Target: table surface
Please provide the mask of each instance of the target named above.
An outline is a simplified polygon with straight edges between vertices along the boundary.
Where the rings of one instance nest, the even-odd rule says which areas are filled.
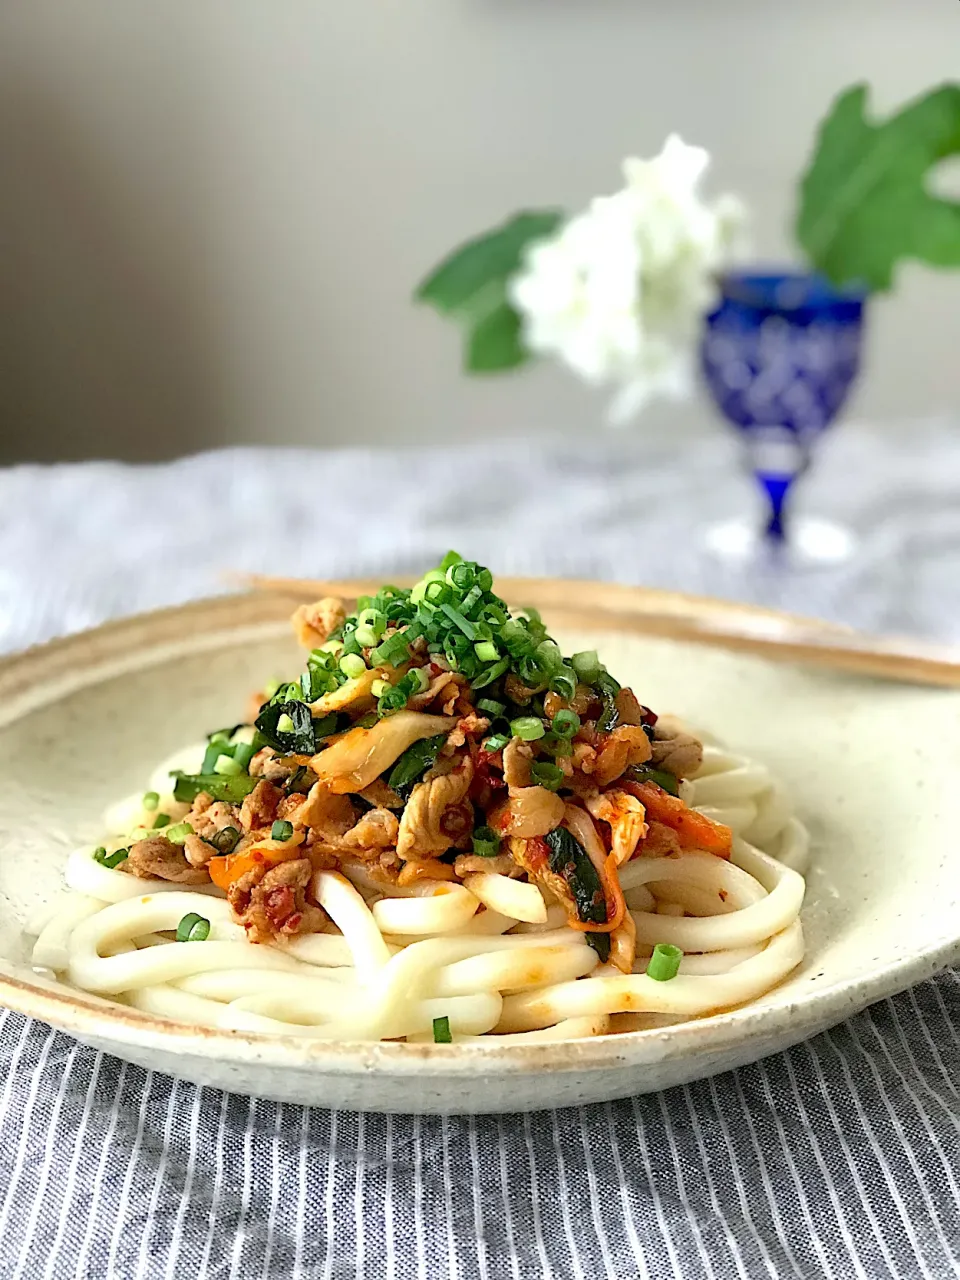
[[[198,1277],[514,1277],[773,1277],[945,1277],[960,1274],[960,978],[949,971],[794,1049],[747,1068],[665,1093],[580,1109],[479,1119],[364,1116],[244,1099],[134,1068],[11,1013],[0,1020],[0,1274],[6,1277]],[[853,524],[862,538],[859,560],[841,572],[749,576],[715,566],[697,551],[698,527],[747,503],[750,488],[736,477],[732,444],[720,436],[678,457],[668,441],[599,434],[583,444],[514,441],[505,446],[389,453],[234,450],[141,469],[101,463],[0,471],[0,644],[9,650],[126,612],[223,590],[229,569],[320,576],[418,572],[451,545],[505,573],[597,577],[752,599],[870,627],[960,637],[960,424],[933,421],[884,439],[851,427],[831,438],[802,502]]]

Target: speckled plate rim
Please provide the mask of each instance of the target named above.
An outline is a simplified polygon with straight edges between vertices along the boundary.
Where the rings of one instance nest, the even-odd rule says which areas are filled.
[[[744,1044],[755,1036],[776,1036],[791,1043],[929,977],[960,958],[960,929],[936,938],[913,954],[881,966],[867,977],[852,977],[805,993],[802,998],[775,1006],[750,1005],[661,1029],[613,1034],[595,1039],[502,1045],[494,1038],[477,1044],[445,1046],[391,1042],[338,1042],[209,1029],[166,1019],[0,971],[0,1005],[83,1038],[235,1062],[299,1069],[322,1068],[333,1073],[375,1072],[425,1077],[475,1074],[478,1062],[502,1075],[606,1069],[673,1060],[707,1049],[712,1053]],[[125,618],[0,659],[0,723],[7,724],[67,693],[132,670],[142,670],[176,657],[283,634],[291,603],[282,596],[253,593],[219,596]],[[565,619],[572,625],[590,623],[591,618],[577,607],[573,582]],[[691,609],[713,603],[689,596]],[[778,619],[787,616],[772,610],[754,610]]]

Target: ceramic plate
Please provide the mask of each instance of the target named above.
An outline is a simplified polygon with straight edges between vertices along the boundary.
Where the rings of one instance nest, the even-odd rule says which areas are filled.
[[[274,1099],[362,1110],[405,1112],[513,1111],[598,1101],[667,1087],[756,1060],[799,1041],[960,958],[960,917],[954,843],[960,805],[955,780],[960,759],[960,695],[769,663],[762,659],[652,639],[578,612],[545,614],[565,652],[596,647],[611,670],[659,710],[676,712],[768,764],[785,783],[814,838],[803,917],[808,952],[802,966],[779,988],[747,1007],[668,1028],[565,1043],[498,1046],[495,1037],[480,1045],[335,1044],[204,1029],[169,1022],[71,990],[32,974],[22,933],[23,921],[61,889],[61,869],[70,847],[98,836],[98,817],[108,802],[142,785],[159,759],[216,725],[238,719],[250,690],[300,667],[285,621],[290,603],[268,595],[217,599],[123,621],[5,660],[0,673],[0,1002],[133,1062],[201,1083]]]

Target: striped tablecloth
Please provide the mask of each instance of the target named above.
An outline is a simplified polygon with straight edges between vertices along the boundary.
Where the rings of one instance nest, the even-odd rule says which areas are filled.
[[[475,1118],[417,1118],[329,1112],[218,1093],[123,1064],[13,1014],[0,1015],[0,1273],[9,1280],[292,1278],[628,1278],[943,1277],[960,1275],[960,978],[946,973],[788,1052],[736,1072],[664,1093],[576,1110],[510,1115]],[[933,423],[885,444],[855,429],[839,434],[810,500],[859,524],[865,538],[860,563],[842,573],[760,581],[723,576],[694,552],[694,526],[739,499],[725,443],[717,440],[688,457],[631,436],[553,448],[542,443],[452,452],[318,454],[231,450],[149,469],[90,464],[0,472],[0,625],[4,647],[13,648],[123,612],[221,589],[225,568],[318,574],[416,571],[452,544],[506,572],[589,575],[757,598],[866,625],[960,634],[960,431]]]

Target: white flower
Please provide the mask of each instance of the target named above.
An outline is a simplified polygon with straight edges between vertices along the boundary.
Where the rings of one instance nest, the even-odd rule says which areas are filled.
[[[713,274],[728,261],[745,216],[739,201],[727,195],[708,204],[696,190],[710,158],[704,149],[687,146],[673,134],[658,157],[648,161],[629,159],[623,165],[626,186],[614,195],[595,199],[587,210],[564,224],[557,234],[530,247],[523,268],[510,282],[509,297],[522,316],[524,341],[533,352],[555,355],[588,382],[617,389],[610,416],[621,423],[656,395],[679,397],[689,391],[695,343],[704,310],[714,295]]]

